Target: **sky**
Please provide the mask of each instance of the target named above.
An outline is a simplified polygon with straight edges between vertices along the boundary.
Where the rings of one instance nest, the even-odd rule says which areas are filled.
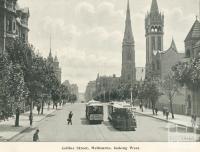
[[[80,92],[84,92],[88,82],[96,79],[97,74],[110,76],[116,73],[117,77],[121,75],[121,65],[122,43],[125,24],[126,9],[127,5],[127,0],[18,0],[19,5],[22,7],[29,7],[30,11],[29,28],[30,28],[29,37],[29,42],[33,44],[38,51],[42,56],[47,57],[49,53],[50,43],[50,33],[52,36],[52,51],[53,55],[57,55],[62,69],[62,82],[68,80],[72,83],[78,84]],[[179,52],[184,52],[184,40],[196,18],[199,13],[198,0],[157,0],[158,2],[159,10],[165,15],[164,38],[164,50],[168,49],[171,43],[173,36]],[[133,33],[135,41],[136,63],[136,67],[145,67],[146,52],[144,22],[146,13],[150,10],[151,2],[153,0],[130,0],[130,5],[132,24]]]

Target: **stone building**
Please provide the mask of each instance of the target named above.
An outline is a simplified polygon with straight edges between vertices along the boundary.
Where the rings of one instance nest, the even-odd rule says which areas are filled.
[[[77,84],[69,84],[71,83],[67,80],[65,80],[62,84],[67,87],[70,93],[76,95],[78,99],[79,95],[79,92]]]
[[[51,48],[51,39],[50,41],[50,50],[49,55],[47,59],[48,63],[52,66],[55,73],[55,75],[59,82],[61,83],[61,69],[59,65],[59,62],[57,57],[56,55],[53,59]]]
[[[160,61],[155,59],[156,52],[163,51],[163,45],[164,27],[164,15],[159,12],[157,1],[158,0],[152,0],[152,3],[150,13],[148,12],[145,18],[145,23],[146,49],[146,74],[150,73],[149,72],[149,71],[153,71],[155,74],[160,75]]]
[[[159,12],[158,3],[157,5],[157,0],[152,0],[151,8],[150,13],[147,13],[145,20],[146,40],[146,75],[147,77],[149,72],[153,72],[159,79],[163,80],[166,76],[171,70],[172,66],[179,62],[180,61],[184,58],[184,53],[179,53],[176,46],[174,39],[173,38],[170,46],[169,49],[165,50],[163,48],[164,44],[163,40],[164,34],[164,15]]]
[[[196,19],[186,38],[185,41],[185,62],[190,62],[190,60],[199,56],[200,52],[200,24],[199,20]],[[186,111],[188,115],[194,114],[200,117],[200,90],[197,89],[193,90],[187,88],[186,91]]]
[[[85,100],[88,101],[92,100],[93,98],[93,96],[96,91],[96,81],[90,81],[87,85],[85,93]]]
[[[78,100],[79,94],[78,85],[76,84],[71,84],[70,88],[72,88],[70,90],[71,94],[76,95],[76,96]]]
[[[172,66],[173,66],[182,60],[184,57],[185,56],[184,53],[179,53],[176,47],[174,40],[172,39],[171,45],[170,45],[169,49],[168,49],[165,51],[158,51],[154,54],[154,58],[155,62],[151,65],[154,65],[152,66],[152,70],[156,71],[156,72],[161,80],[164,80],[165,78],[171,71]]]
[[[127,9],[126,15],[125,28],[124,36],[122,46],[122,62],[121,79],[122,83],[129,83],[133,84],[134,81],[135,83],[136,77],[135,59],[135,44],[132,30],[131,19],[130,13],[129,0],[128,0]]]
[[[96,95],[106,94],[104,93],[111,91],[113,89],[119,88],[117,87],[119,86],[121,82],[121,78],[120,77],[116,77],[115,73],[113,76],[99,76],[99,73],[96,80]]]
[[[1,54],[5,52],[6,52],[6,47],[10,45],[13,41],[15,38],[19,38],[23,40],[24,42],[28,42],[28,34],[29,30],[28,25],[29,16],[30,16],[29,12],[29,8],[20,8],[18,4],[17,5],[17,0],[0,0],[0,52]]]

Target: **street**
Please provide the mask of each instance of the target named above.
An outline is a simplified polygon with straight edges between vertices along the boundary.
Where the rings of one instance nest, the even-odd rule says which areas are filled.
[[[152,141],[150,142],[158,141],[156,142],[168,141],[168,125],[166,122],[158,120],[153,118],[147,117],[140,115],[136,115],[137,123],[138,126],[135,131],[119,131],[113,128],[107,119],[107,109],[105,105],[104,112],[104,122],[101,124],[94,125],[96,124],[89,125],[85,117],[85,104],[79,103],[74,104],[69,104],[57,111],[47,116],[47,118],[40,122],[36,128],[31,128],[27,130],[18,136],[11,141],[24,142],[28,142],[32,141],[32,137],[37,127],[40,131],[39,135],[41,143],[42,142],[83,142],[83,141],[87,142],[91,141],[95,142],[104,141],[125,141],[129,142],[131,141],[136,142],[140,142],[145,141],[143,142]],[[74,114],[73,119],[73,125],[67,125],[67,119],[69,111],[73,111]]]

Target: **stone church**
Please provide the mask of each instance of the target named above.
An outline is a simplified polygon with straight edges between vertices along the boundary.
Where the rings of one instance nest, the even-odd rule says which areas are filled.
[[[52,66],[55,73],[56,78],[57,78],[61,85],[61,68],[59,66],[59,62],[57,57],[56,55],[53,59],[51,47],[51,39],[50,41],[50,50],[49,55],[47,59],[48,63],[52,65],[50,66]]]
[[[183,53],[179,53],[176,47],[175,41],[172,38],[171,46],[166,50],[163,49],[164,45],[164,14],[162,14],[159,10],[157,0],[152,0],[152,2],[150,12],[148,12],[145,18],[146,48],[146,75],[147,77],[149,72],[153,72],[156,76],[162,80],[164,79],[166,75],[170,72],[172,66],[181,61],[184,56],[184,54]]]
[[[196,19],[187,36],[186,35],[185,44],[185,62],[190,62],[190,60],[200,56],[200,23],[198,19]],[[200,101],[199,103],[200,95],[200,90],[194,89],[196,90],[191,90],[187,88],[186,91],[186,113],[189,115],[194,114],[198,116],[200,118]],[[200,124],[200,120],[199,121],[199,126]]]
[[[132,30],[131,19],[130,13],[129,0],[128,0],[127,9],[126,15],[125,28],[124,36],[122,46],[122,63],[121,78],[121,82],[124,83],[129,83],[133,84],[136,80],[136,75],[135,58],[135,44]]]

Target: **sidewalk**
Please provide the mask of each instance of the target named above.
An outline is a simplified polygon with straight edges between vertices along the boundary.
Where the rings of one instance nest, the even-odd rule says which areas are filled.
[[[7,121],[1,121],[0,124],[0,142],[5,141],[10,141],[10,140],[26,130],[26,129],[31,128],[32,128],[36,127],[38,122],[42,121],[44,119],[49,115],[55,111],[57,110],[53,109],[52,110],[52,105],[51,105],[49,110],[48,110],[46,105],[44,108],[43,115],[38,115],[37,112],[36,107],[33,111],[33,123],[32,127],[30,127],[30,123],[29,118],[30,111],[27,112],[20,115],[19,127],[14,127],[15,122],[15,118],[9,118],[9,120]]]
[[[166,116],[163,116],[163,112],[159,111],[158,112],[157,114],[159,115],[153,115],[152,109],[145,109],[144,107],[143,113],[139,107],[136,107],[136,108],[135,112],[139,114],[140,114],[150,117],[154,118],[167,122],[172,123],[178,125],[187,127],[192,128],[191,117],[189,116],[174,114],[175,118],[173,119],[171,118],[171,114],[169,114],[168,120],[166,120]]]

